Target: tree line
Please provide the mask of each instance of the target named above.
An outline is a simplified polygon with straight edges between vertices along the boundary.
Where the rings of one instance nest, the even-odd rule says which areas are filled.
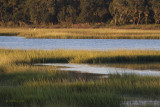
[[[128,24],[152,24],[154,23],[159,24],[160,22],[160,1],[158,0],[0,0],[0,23],[4,25],[8,24],[8,23],[20,25],[23,24],[31,25],[33,24],[37,25],[44,24],[52,24],[69,23],[73,24],[82,23],[107,23],[119,25]]]

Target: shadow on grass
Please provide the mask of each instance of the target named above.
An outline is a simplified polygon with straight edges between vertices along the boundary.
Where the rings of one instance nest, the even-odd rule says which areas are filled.
[[[0,36],[17,36],[19,34],[17,33],[0,33]]]
[[[96,63],[100,64],[105,63],[153,63],[154,62],[155,63],[160,62],[160,56],[137,56],[133,57],[127,56],[117,56],[113,57],[100,57],[88,59],[82,60],[83,63],[95,63],[96,65]]]
[[[81,58],[83,59],[79,58],[78,61],[75,56],[75,58],[73,57],[51,58],[32,58],[30,62],[26,62],[25,60],[23,61],[17,61],[14,63],[19,64],[28,64],[43,63],[82,63],[97,64],[112,63],[110,64],[115,63],[119,63],[120,65],[120,63],[124,64],[126,63],[137,64],[135,63],[139,64],[154,63],[159,63],[160,61],[160,56],[153,56],[149,55],[145,56],[141,55],[143,56],[121,56],[107,57],[103,57],[87,58]]]
[[[80,80],[86,81],[86,82],[91,80],[95,81],[99,79],[100,79],[101,75],[102,76],[104,75],[96,74],[82,73],[78,72],[74,72],[58,71],[43,72],[33,71],[30,71],[26,72],[22,72],[8,73],[4,73],[0,74],[0,80],[1,86],[17,86],[22,85],[26,82],[31,81],[50,81],[54,83],[59,82],[67,81],[69,82],[82,81]]]
[[[31,62],[34,63],[69,63],[69,60],[72,58],[68,58],[64,57],[66,58],[40,58],[36,59],[35,57],[35,59],[31,59]]]

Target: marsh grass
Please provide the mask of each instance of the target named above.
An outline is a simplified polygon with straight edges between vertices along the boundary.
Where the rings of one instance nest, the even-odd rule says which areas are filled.
[[[130,95],[143,96],[149,96],[150,98],[159,97],[160,93],[159,89],[160,87],[160,79],[159,77],[149,76],[141,76],[133,75],[129,75],[125,74],[127,75],[114,75],[110,76],[110,80],[109,78],[107,86],[111,88],[112,86],[112,89],[119,90],[121,93]]]
[[[48,79],[44,79],[39,76],[37,79],[37,75],[31,76],[34,78],[28,78],[24,80],[26,81],[22,83],[18,86],[11,86],[5,87],[1,87],[0,90],[0,104],[3,106],[36,106],[59,106],[73,107],[77,106],[94,107],[100,106],[105,107],[120,107],[121,101],[122,103],[124,99],[123,96],[142,97],[142,96],[148,98],[159,98],[160,92],[160,78],[158,77],[153,77],[147,76],[143,77],[135,75],[120,75],[116,74],[118,75],[112,75],[107,79],[92,80],[86,81],[82,78],[78,78],[78,79],[71,76],[67,79],[65,79],[56,78],[53,75],[51,80],[49,75],[48,74]],[[20,78],[26,78],[25,75],[27,74],[23,73],[25,74]],[[75,81],[69,81],[71,77]],[[17,76],[13,77],[18,80]]]
[[[108,27],[119,29],[138,29],[151,30],[156,30],[160,29],[160,25],[158,24],[141,24],[137,25],[131,24],[132,25],[127,25],[113,26],[108,26]],[[106,26],[106,27],[107,27],[107,26]]]
[[[35,66],[34,63],[46,63],[50,62],[69,63],[112,63],[118,61],[118,63],[147,63],[158,62],[160,61],[159,56],[160,51],[142,50],[128,50],[106,51],[90,51],[78,50],[80,51],[72,50],[56,50],[52,51],[34,50],[20,50],[0,49],[0,105],[5,107],[12,106],[23,106],[40,107],[38,106],[49,107],[57,106],[76,107],[82,106],[87,107],[95,107],[99,106],[104,107],[119,107],[124,100],[123,96],[143,96],[147,98],[159,98],[160,94],[160,78],[158,77],[147,76],[127,75],[111,75],[107,78],[98,78],[102,75],[87,74],[83,74],[74,72],[56,71],[56,67],[48,66]],[[121,60],[117,59],[118,56]],[[148,60],[148,56],[150,56]]]
[[[108,91],[104,88],[102,89],[97,85],[99,78],[95,77],[95,75],[77,73],[71,72],[71,73],[63,71],[58,71],[53,67],[47,67],[45,68],[41,66],[32,66],[26,65],[24,66],[29,66],[30,70],[26,67],[21,68],[22,66],[23,65],[8,65],[7,67],[9,66],[10,72],[1,73],[0,76],[0,105],[4,107],[13,106],[28,106],[35,107],[41,106],[45,107],[52,106],[65,106],[67,107],[84,106],[88,107],[99,106],[99,105],[103,107],[107,106],[112,107],[118,106],[120,105],[121,97],[112,91]]]
[[[39,38],[56,39],[160,39],[160,31],[158,30],[152,30],[134,29],[118,29],[108,28],[90,29],[76,29],[72,28],[68,29],[60,28],[62,29],[54,29],[36,28],[0,28],[0,35],[6,35],[6,36],[10,35],[14,35],[21,36],[27,38]]]
[[[3,99],[8,99],[9,102],[12,99],[16,99],[14,100],[19,101],[22,99],[23,103],[17,102],[10,102],[1,103],[1,105],[6,105],[4,104],[11,106],[15,105],[24,106],[29,106],[33,107],[34,106],[39,107],[37,106],[49,107],[53,106],[60,107],[80,107],[78,106],[93,107],[101,106],[104,107],[118,107],[120,104],[120,96],[112,92],[106,91],[100,92],[102,91],[93,91],[95,90],[90,91],[84,88],[83,88],[80,90],[75,90],[74,87],[79,87],[76,85],[72,85],[74,86],[46,86],[28,87],[27,85],[27,87],[9,88],[5,89],[7,90],[1,89],[2,90],[0,91],[4,93],[0,93],[1,97],[1,101],[7,101]],[[91,88],[95,88],[94,86],[90,86],[89,84],[85,84],[87,85]],[[78,85],[81,87],[84,85]],[[16,95],[12,94],[15,93]]]
[[[26,64],[45,63],[89,63],[93,64],[100,63],[98,64],[105,63],[159,63],[160,61],[160,51],[152,50],[122,50],[104,51],[96,51],[78,50],[55,50],[51,51],[35,50],[10,50],[0,49],[0,61],[1,59],[0,65],[11,64]]]

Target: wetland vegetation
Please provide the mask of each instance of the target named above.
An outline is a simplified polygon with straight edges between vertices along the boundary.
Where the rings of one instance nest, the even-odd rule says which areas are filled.
[[[80,50],[47,50],[49,51],[43,50],[18,50],[4,49],[0,49],[1,59],[1,60],[0,64],[11,63],[17,64],[24,63],[32,64],[33,63],[87,63],[94,64],[99,63],[97,64],[106,63],[143,63],[156,63],[160,62],[160,51],[156,50],[118,50],[102,51],[98,51]]]
[[[160,77],[156,76],[142,76],[130,74],[126,74],[122,75],[118,74],[112,75],[111,74],[107,75],[93,74],[58,70],[57,67],[51,66],[37,66],[36,63],[76,63],[99,64],[107,64],[111,66],[119,68],[140,69],[151,69],[159,71],[160,69],[160,50],[113,50],[109,51],[69,50],[22,50],[0,49],[0,106],[7,107],[19,107],[23,106],[40,107],[51,107],[55,106],[60,107],[78,107],[82,106],[87,107],[123,107],[123,103],[133,98],[155,100],[160,101]],[[0,36],[21,36],[27,38],[60,39],[160,39],[160,4],[159,0],[0,0]],[[143,105],[147,107],[151,105]],[[106,78],[101,78],[105,76]],[[1,43],[5,44],[6,42]]]
[[[156,62],[156,63],[160,62],[159,55],[160,51],[129,50],[101,51],[67,50],[56,50],[52,51],[34,50],[19,50],[1,49],[0,52],[0,90],[0,105],[5,106],[69,106],[94,106],[115,107],[121,106],[122,102],[129,96],[139,97],[139,96],[151,99],[159,99],[160,91],[160,78],[151,76],[125,75],[108,75],[108,78],[99,78],[103,75],[74,72],[60,71],[55,68],[57,67],[49,66],[35,66],[34,63],[46,63],[50,62],[63,63],[106,63],[138,63],[140,64]]]
[[[55,39],[160,39],[160,32],[157,28],[157,30],[153,30],[135,29],[128,29],[124,27],[126,29],[121,29],[115,28],[117,29],[111,28],[106,28],[92,29],[94,28],[88,29],[82,29],[84,28],[78,29],[70,28],[66,29],[62,28],[60,29],[56,29],[34,28],[0,28],[0,34],[1,36],[5,35],[4,36],[8,35],[12,36],[20,36],[28,38],[38,38]]]

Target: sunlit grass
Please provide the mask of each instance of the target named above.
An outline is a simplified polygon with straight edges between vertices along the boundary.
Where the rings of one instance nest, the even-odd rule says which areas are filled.
[[[160,39],[160,30],[152,30],[134,29],[115,29],[109,28],[89,29],[76,29],[72,28],[64,29],[65,28],[58,29],[54,29],[36,28],[0,28],[0,35],[7,35],[5,36],[11,35],[22,36],[28,38],[51,38],[56,39],[54,38],[65,39]]]
[[[98,64],[105,63],[151,63],[156,62],[156,63],[160,62],[160,51],[152,50],[121,50],[103,51],[96,51],[78,50],[55,50],[51,51],[39,50],[9,50],[1,49],[0,52],[0,61],[1,59],[0,65],[11,64],[24,64],[29,63],[27,64],[42,63],[89,63],[93,64],[100,63]]]

